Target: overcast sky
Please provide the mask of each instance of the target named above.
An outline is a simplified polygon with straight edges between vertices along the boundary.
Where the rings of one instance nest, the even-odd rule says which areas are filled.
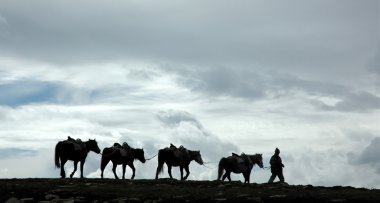
[[[227,1],[222,0],[208,1],[144,1],[42,0],[28,1],[0,0],[0,178],[59,177],[59,170],[54,168],[53,155],[55,144],[69,136],[86,140],[90,138],[98,141],[100,148],[109,147],[115,142],[127,142],[133,147],[143,147],[147,158],[156,154],[159,149],[174,144],[201,151],[204,161],[215,162],[232,153],[263,153],[264,165],[269,166],[269,160],[276,147],[280,148],[283,161],[285,180],[290,184],[307,184],[327,186],[348,185],[357,187],[380,188],[380,73],[379,0],[353,0]],[[210,163],[207,168],[193,162],[190,166],[192,180],[215,180],[217,175],[216,163]],[[157,160],[153,159],[145,164],[137,163],[136,178],[154,178]],[[90,153],[85,166],[85,177],[99,177],[99,155]],[[267,183],[271,172],[254,167],[250,182]],[[109,165],[105,177],[113,178]],[[233,180],[242,180],[241,175],[233,175]],[[178,169],[174,168],[174,176],[179,177]],[[68,163],[67,170],[72,171],[72,164]],[[161,177],[168,177],[166,168]]]

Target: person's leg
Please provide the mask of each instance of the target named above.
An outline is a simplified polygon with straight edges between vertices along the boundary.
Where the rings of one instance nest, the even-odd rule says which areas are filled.
[[[276,178],[276,174],[274,173],[273,172],[268,182],[269,183],[273,183],[274,179]]]
[[[278,176],[280,180],[280,182],[285,182],[284,179],[283,173],[282,170],[281,170],[278,175]]]

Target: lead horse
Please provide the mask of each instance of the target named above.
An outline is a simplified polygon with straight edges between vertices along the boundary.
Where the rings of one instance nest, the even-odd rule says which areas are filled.
[[[175,151],[171,148],[163,148],[165,149],[160,149],[158,153],[158,164],[156,172],[156,176],[155,179],[158,179],[158,175],[163,171],[163,165],[165,162],[168,168],[168,173],[170,177],[170,179],[173,179],[171,172],[172,167],[180,167],[181,180],[186,180],[190,174],[189,169],[189,165],[191,161],[195,160],[198,164],[203,165],[203,161],[201,156],[200,151],[185,150],[181,155],[182,156],[177,156]],[[183,177],[183,169],[185,169],[186,173],[185,177]]]
[[[57,168],[61,168],[61,173],[60,171],[61,178],[65,178],[66,174],[64,168],[65,163],[69,160],[72,160],[74,163],[74,169],[72,173],[70,174],[70,178],[72,178],[77,169],[77,165],[79,161],[80,163],[80,177],[83,178],[83,167],[87,156],[90,151],[92,151],[98,154],[100,153],[100,150],[97,144],[96,140],[93,140],[89,139],[88,141],[84,142],[79,142],[68,140],[63,141],[59,141],[56,145],[55,150],[55,165]]]
[[[245,161],[245,160],[238,156],[233,156],[225,157],[221,158],[221,159],[218,166],[218,180],[220,180],[222,176],[222,181],[224,181],[227,177],[229,181],[231,181],[231,177],[230,176],[231,172],[238,173],[236,174],[242,173],[245,179],[245,183],[249,183],[250,181],[250,177],[251,171],[253,167],[256,163],[261,168],[263,168],[262,155],[263,154],[256,154],[254,155],[246,155],[246,156],[249,160],[250,161]],[[223,171],[225,171],[224,175],[223,176]]]

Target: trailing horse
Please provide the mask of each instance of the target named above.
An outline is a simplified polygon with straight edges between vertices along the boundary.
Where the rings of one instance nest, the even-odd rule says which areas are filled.
[[[137,159],[144,164],[146,160],[144,156],[144,150],[142,149],[136,149],[132,148],[127,145],[123,144],[123,146],[117,143],[112,147],[108,148],[104,148],[102,155],[101,162],[101,178],[103,178],[103,173],[105,168],[109,162],[110,161],[112,161],[113,165],[112,171],[113,171],[115,178],[115,179],[119,179],[116,173],[117,164],[118,165],[122,165],[123,172],[122,179],[125,179],[125,175],[126,165],[127,165],[132,169],[133,173],[130,179],[134,179],[135,175],[135,168],[133,163],[135,159]]]
[[[158,153],[158,164],[156,172],[156,176],[155,179],[158,179],[158,175],[163,171],[163,165],[165,162],[168,168],[168,173],[170,177],[170,179],[173,179],[171,172],[172,167],[180,167],[181,180],[186,180],[190,174],[189,169],[189,165],[191,161],[195,160],[198,164],[203,165],[203,161],[201,156],[200,151],[196,151],[188,150],[182,147],[183,150],[174,149],[172,148],[168,148],[160,149]],[[185,169],[186,173],[185,177],[183,177],[183,169]]]
[[[222,176],[222,181],[224,181],[227,177],[229,181],[231,181],[231,177],[230,176],[231,172],[238,173],[236,174],[242,173],[245,179],[245,183],[249,183],[250,181],[250,177],[251,171],[254,165],[258,164],[260,168],[263,168],[262,155],[263,154],[256,154],[254,155],[245,155],[247,160],[244,160],[242,157],[238,156],[233,156],[225,157],[221,158],[221,159],[218,166],[218,180],[220,180]],[[224,169],[225,171],[224,176],[223,173]]]
[[[74,169],[72,173],[70,174],[70,178],[72,178],[77,169],[77,165],[79,161],[80,163],[80,173],[81,173],[80,177],[83,178],[83,167],[87,156],[90,151],[92,151],[98,154],[100,153],[100,150],[97,144],[96,140],[93,140],[89,139],[88,141],[84,142],[80,141],[76,141],[70,140],[60,141],[56,144],[55,151],[55,165],[57,168],[61,168],[61,173],[60,171],[61,178],[65,178],[66,176],[64,168],[65,163],[69,160],[72,160],[74,163]]]

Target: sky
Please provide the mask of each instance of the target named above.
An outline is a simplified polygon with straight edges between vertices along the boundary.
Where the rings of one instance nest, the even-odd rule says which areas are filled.
[[[217,162],[232,153],[263,154],[264,165],[269,167],[269,160],[278,146],[283,161],[285,181],[293,185],[345,186],[380,188],[380,28],[379,0],[320,0],[306,1],[300,0],[278,1],[270,0],[248,1],[208,0],[204,1],[94,0],[34,0],[1,0],[0,8],[0,178],[59,178],[59,170],[54,167],[53,157],[55,144],[69,136],[83,140],[96,139],[101,149],[112,146],[116,142],[127,142],[132,147],[144,149],[146,158],[152,157],[161,149],[173,144],[200,151],[207,167],[191,162],[189,180],[215,180],[217,176]],[[135,161],[137,179],[154,179],[157,162],[155,158],[143,164]],[[84,175],[89,178],[99,178],[100,155],[90,152],[85,165]],[[250,182],[266,183],[270,176],[270,171],[254,166]],[[105,177],[113,178],[110,163],[105,172]],[[242,174],[233,174],[232,180],[243,180]],[[179,178],[178,168],[173,168],[173,176]],[[73,169],[72,163],[66,165],[67,174]],[[160,177],[168,177],[166,167]],[[131,170],[127,168],[127,177],[131,177]]]

